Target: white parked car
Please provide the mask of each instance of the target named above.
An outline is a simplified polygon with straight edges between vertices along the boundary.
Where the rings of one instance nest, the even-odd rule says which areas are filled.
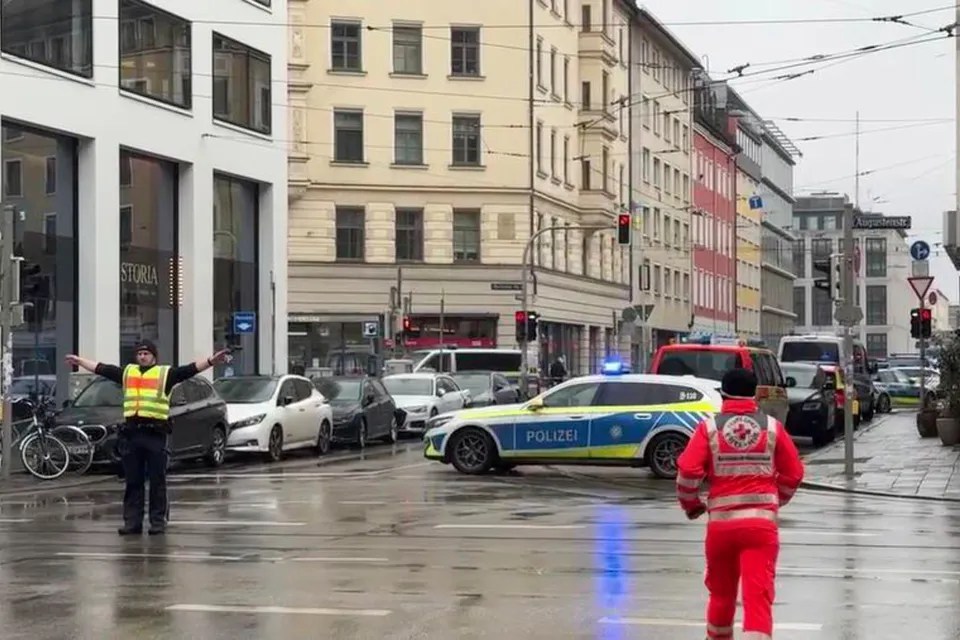
[[[435,373],[410,373],[383,377],[383,383],[398,407],[406,412],[406,418],[400,432],[421,433],[425,431],[427,420],[440,414],[461,410],[471,402],[470,392],[460,388],[451,376]]]
[[[284,451],[312,447],[321,455],[329,451],[333,424],[332,410],[326,399],[307,378],[295,375],[277,376],[246,376],[221,378],[214,383],[214,387],[227,404],[228,419],[230,423],[227,445],[229,451],[264,454],[269,461],[281,460]]]

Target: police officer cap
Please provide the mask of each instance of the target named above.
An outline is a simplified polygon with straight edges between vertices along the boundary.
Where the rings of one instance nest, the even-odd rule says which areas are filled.
[[[156,345],[152,341],[148,340],[142,340],[138,342],[134,352],[147,351],[151,353],[155,358],[159,357]]]
[[[752,371],[741,368],[737,368],[731,370],[724,374],[721,383],[721,390],[724,395],[731,397],[753,398],[756,394],[757,383],[757,379],[755,375]]]

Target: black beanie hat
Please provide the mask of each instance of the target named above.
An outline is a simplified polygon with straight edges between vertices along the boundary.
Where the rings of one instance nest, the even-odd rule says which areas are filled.
[[[748,398],[754,398],[756,394],[757,383],[757,379],[755,375],[752,371],[741,368],[731,370],[724,374],[721,383],[721,390],[724,395],[729,397]]]
[[[149,340],[140,340],[137,344],[134,350],[134,354],[140,351],[147,351],[151,353],[155,358],[159,358],[157,348],[153,342]]]

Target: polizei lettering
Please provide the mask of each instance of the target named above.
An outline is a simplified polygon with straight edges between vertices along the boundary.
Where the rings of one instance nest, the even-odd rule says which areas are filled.
[[[576,429],[564,429],[562,430],[542,430],[528,431],[526,435],[526,443],[546,444],[569,443],[575,443],[577,439]]]
[[[153,265],[137,263],[123,262],[121,265],[121,282],[126,282],[138,285],[144,285],[159,286],[158,273],[157,268]]]

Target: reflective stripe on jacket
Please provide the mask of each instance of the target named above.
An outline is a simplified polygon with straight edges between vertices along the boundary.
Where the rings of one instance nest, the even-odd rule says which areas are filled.
[[[163,421],[168,419],[170,406],[169,397],[165,391],[170,366],[154,366],[142,373],[139,366],[131,364],[126,366],[123,373],[123,414],[125,418],[139,417]]]

